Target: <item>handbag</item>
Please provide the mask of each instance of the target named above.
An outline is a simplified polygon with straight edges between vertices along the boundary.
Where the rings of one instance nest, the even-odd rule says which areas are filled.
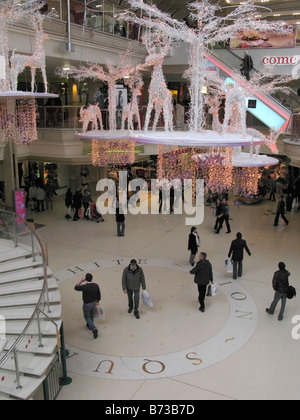
[[[293,299],[291,298],[296,297],[296,290],[293,286],[289,285],[288,287],[287,294],[287,298],[289,299]]]
[[[95,310],[94,313],[94,318],[101,319],[101,320],[105,320],[105,314],[104,307],[100,305],[97,305]]]
[[[150,295],[146,290],[142,290],[141,296],[142,298],[142,300],[145,305],[149,307],[153,307],[153,303]]]

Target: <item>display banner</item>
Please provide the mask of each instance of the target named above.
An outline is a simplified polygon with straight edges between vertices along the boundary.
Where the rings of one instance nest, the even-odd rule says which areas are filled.
[[[300,46],[300,25],[297,25],[296,32],[296,46]]]
[[[296,25],[292,25],[292,30],[286,33],[279,33],[271,31],[261,32],[254,29],[249,29],[239,32],[236,37],[230,39],[230,49],[244,49],[263,48],[267,49],[272,48],[294,48],[296,45]]]

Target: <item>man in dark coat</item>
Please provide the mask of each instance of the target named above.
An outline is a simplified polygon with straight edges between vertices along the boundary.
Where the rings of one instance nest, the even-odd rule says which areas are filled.
[[[120,210],[120,206],[117,206],[116,211],[115,220],[116,218],[117,228],[117,236],[125,236],[125,217],[124,212],[121,208]]]
[[[197,227],[193,226],[191,229],[188,239],[188,249],[190,252],[190,257],[189,262],[193,267],[194,265],[195,257],[198,251],[198,249],[200,245],[200,240],[199,236],[197,232]]]
[[[274,226],[278,226],[279,217],[280,215],[283,220],[287,226],[289,222],[285,216],[285,203],[282,195],[281,195],[277,205],[276,214],[274,221]]]
[[[136,259],[131,259],[130,264],[123,270],[122,281],[122,285],[123,293],[128,295],[128,313],[131,313],[134,308],[134,314],[137,319],[141,318],[140,317],[139,312],[139,304],[140,286],[144,290],[146,290],[146,286],[144,273],[142,268],[138,265]]]
[[[244,56],[242,59],[241,65],[241,69],[240,70],[242,75],[249,81],[250,79],[250,72],[253,68],[253,61],[251,56],[246,52],[244,52]]]
[[[279,270],[276,271],[273,276],[272,285],[275,292],[273,301],[270,306],[270,308],[266,308],[266,312],[272,315],[274,314],[274,311],[279,300],[281,300],[281,308],[278,317],[279,322],[283,319],[283,315],[285,308],[287,296],[287,293],[289,285],[288,277],[290,276],[290,272],[284,267],[286,267],[284,262],[279,262],[278,265]]]
[[[190,274],[194,274],[194,281],[198,286],[198,298],[200,305],[199,309],[201,312],[205,312],[205,299],[207,286],[210,282],[213,283],[213,277],[212,266],[209,260],[206,259],[207,255],[204,251],[199,254],[199,260],[194,268],[190,272]]]
[[[228,254],[228,258],[232,258],[231,259],[233,263],[233,279],[237,279],[237,276],[241,277],[242,275],[243,266],[242,264],[243,258],[243,254],[244,248],[250,257],[251,253],[247,245],[246,240],[242,239],[242,235],[239,231],[236,235],[236,239],[231,242],[231,245]]]

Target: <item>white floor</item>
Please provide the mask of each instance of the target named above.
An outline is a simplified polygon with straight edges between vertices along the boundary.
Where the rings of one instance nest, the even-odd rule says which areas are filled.
[[[215,400],[254,400],[300,399],[300,359],[299,355],[300,337],[300,312],[299,296],[288,301],[283,321],[277,321],[279,306],[272,317],[265,312],[273,298],[272,277],[279,261],[284,261],[291,274],[290,279],[300,297],[299,254],[300,210],[286,214],[290,222],[287,227],[281,219],[278,227],[273,227],[275,203],[267,200],[255,205],[236,205],[233,199],[229,200],[231,215],[231,234],[225,234],[225,226],[218,236],[213,231],[214,219],[211,206],[206,206],[204,222],[197,228],[201,238],[201,251],[205,251],[212,264],[218,291],[216,297],[206,297],[206,313],[200,313],[197,298],[197,288],[189,271],[187,242],[190,226],[185,225],[185,215],[127,215],[125,237],[117,237],[114,215],[105,215],[103,224],[80,219],[76,222],[64,218],[65,212],[64,201],[61,196],[54,203],[54,210],[46,213],[34,213],[28,210],[27,217],[34,218],[38,233],[45,237],[48,243],[49,265],[58,279],[62,297],[65,340],[69,355],[67,362],[68,375],[72,380],[71,384],[64,386],[58,396],[58,400]],[[154,308],[148,308],[140,302],[140,320],[127,313],[127,297],[122,293],[121,278],[123,269],[131,258],[137,258],[145,272],[147,288],[153,300]],[[92,273],[101,290],[106,319],[96,321],[100,336],[95,340],[85,324],[82,314],[81,293],[74,291],[74,285],[87,271]],[[251,257],[244,255],[244,275],[236,281],[225,271],[224,262],[232,239],[240,230],[252,253]]]

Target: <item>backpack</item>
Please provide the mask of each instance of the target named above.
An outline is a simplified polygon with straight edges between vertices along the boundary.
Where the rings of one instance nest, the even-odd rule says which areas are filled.
[[[294,287],[290,285],[291,286],[288,286],[287,294],[287,298],[289,299],[293,299],[291,298],[296,297],[296,289]]]

